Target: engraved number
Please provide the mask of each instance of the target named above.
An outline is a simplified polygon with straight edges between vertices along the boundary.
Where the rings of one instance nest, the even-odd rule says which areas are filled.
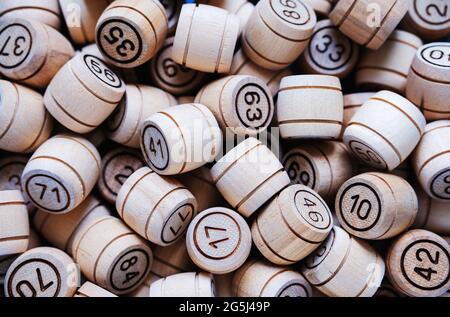
[[[258,107],[257,106],[261,100],[261,99],[260,95],[256,92],[247,92],[244,97],[245,103],[250,106],[252,106],[256,104],[254,111],[252,111],[253,107],[248,109],[247,108],[246,114],[247,120],[252,121],[261,120],[263,116],[262,110]]]
[[[156,146],[160,147],[159,148],[161,153],[162,159],[164,159],[164,153],[162,147],[161,140],[158,140],[155,147],[155,143],[153,138],[151,138],[150,141],[150,150],[156,157],[157,153],[157,149]]]
[[[361,148],[360,147],[356,147],[355,150],[359,157],[364,160],[368,162],[373,162],[377,164],[381,164],[382,163],[377,157],[371,150],[367,150],[365,151]]]
[[[31,292],[31,297],[35,297],[37,296],[37,292],[33,285],[28,281],[24,280],[17,283],[16,288],[17,293],[22,297],[26,297],[25,293],[23,291],[23,287],[27,287]],[[42,274],[39,268],[38,269],[37,267],[36,272],[38,279],[40,290],[41,292],[45,292],[48,288],[52,286],[55,282],[51,281],[45,285],[43,279]]]
[[[433,11],[436,11],[439,16],[442,17],[446,17],[448,13],[448,5],[445,5],[444,8],[441,9],[438,5],[434,4],[429,4],[426,8],[425,13],[426,11],[427,15],[431,16],[433,15]]]
[[[338,62],[343,56],[345,53],[346,49],[344,45],[340,44],[336,44],[334,45],[336,49],[335,51],[328,54],[329,59],[334,62]],[[325,41],[322,43],[323,47],[319,44],[316,45],[316,50],[321,53],[325,53],[327,52],[334,41],[332,37],[327,34],[322,37]]]
[[[301,18],[300,14],[296,11],[292,10],[283,10],[283,13],[286,17],[295,19],[297,20]],[[297,5],[294,1],[290,0],[279,0],[282,5],[289,8],[294,9],[298,8],[297,7]]]
[[[127,271],[137,263],[138,259],[136,256],[134,256],[124,261],[123,262],[120,266],[120,270],[124,272],[125,271]],[[121,283],[124,284],[129,283],[131,280],[138,276],[139,276],[139,272],[134,271],[132,272],[127,272],[125,275],[125,280]]]
[[[22,44],[26,41],[26,38],[22,36],[20,36],[16,38],[14,42],[14,47],[12,53],[16,56],[21,56],[24,52],[21,45]],[[6,41],[1,50],[0,53],[1,56],[8,56],[11,54],[5,51],[11,39],[11,36],[9,36]]]
[[[371,203],[369,200],[365,199],[361,200],[359,203],[360,197],[359,195],[355,195],[350,198],[355,201],[354,202],[352,206],[350,213],[354,213],[356,209],[356,213],[357,215],[361,220],[365,220],[369,217],[372,207]]]
[[[168,58],[167,58],[163,60],[163,68],[166,75],[171,78],[176,76],[180,71],[186,73],[190,72],[191,71],[187,68],[183,66],[176,64],[172,59]]]
[[[316,211],[309,211],[308,214],[309,218],[314,222],[323,222],[324,220],[322,214]],[[313,207],[317,206],[317,204],[309,199],[308,198],[304,198],[304,206],[309,207]]]
[[[128,55],[127,51],[134,51],[136,48],[134,43],[128,39],[123,39],[124,35],[124,33],[122,29],[116,26],[111,28],[108,35],[104,35],[105,40],[110,44],[112,45],[117,43],[121,40],[122,40],[120,44],[116,46],[116,51],[120,56],[125,57]]]
[[[40,183],[35,183],[35,185],[40,187],[42,188],[41,193],[39,197],[40,200],[43,200],[46,194],[47,190],[47,185]],[[55,194],[56,198],[58,203],[61,203],[60,195],[59,190],[57,187],[53,187],[50,192]]]
[[[421,262],[423,262],[423,259],[422,254],[426,254],[425,255],[431,263],[437,265],[439,262],[440,251],[436,251],[434,259],[433,257],[429,250],[423,248],[419,248],[416,252],[416,259]],[[438,272],[430,267],[425,269],[426,268],[415,267],[414,270],[417,274],[428,281],[430,281],[432,277],[432,274],[437,274]]]
[[[310,174],[305,171],[300,171],[300,167],[298,163],[295,161],[289,165],[287,172],[291,180],[296,180],[299,175],[299,183],[303,184],[304,185],[308,185],[310,181]]]
[[[131,176],[134,172],[134,168],[130,166],[126,165],[121,173],[117,174],[115,177],[116,182],[117,182],[121,185],[123,185],[127,178]]]
[[[110,69],[106,68],[105,68],[102,70],[101,64],[96,61],[93,59],[90,60],[91,67],[96,73],[101,74],[104,72],[105,77],[112,82],[115,82],[116,80],[115,75]]]

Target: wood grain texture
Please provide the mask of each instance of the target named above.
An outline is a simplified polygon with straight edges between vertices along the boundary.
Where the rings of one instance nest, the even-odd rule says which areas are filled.
[[[331,213],[325,201],[315,192],[306,186],[300,185],[292,185],[285,189],[259,212],[252,224],[252,236],[255,244],[259,251],[270,261],[278,265],[291,265],[303,259],[315,250],[326,238],[333,226],[333,221]]]
[[[175,175],[191,171],[200,167],[214,160],[220,151],[222,144],[222,134],[216,119],[213,114],[206,106],[196,103],[188,104],[171,107],[152,115],[145,120],[141,129],[141,147],[147,164],[156,172],[162,175]]]
[[[229,130],[235,134],[243,136],[247,135],[254,136],[265,131],[272,121],[275,109],[271,93],[265,82],[256,77],[245,75],[233,75],[211,82],[200,90],[196,97],[195,102],[205,105],[211,110],[218,122],[224,134]]]
[[[153,114],[162,111],[171,106],[178,104],[176,100],[172,95],[161,89],[149,86],[129,84],[126,87],[125,95],[117,108],[107,121],[108,136],[111,140],[129,147],[138,149],[140,146],[140,132],[143,121]]]
[[[391,282],[397,291],[411,297],[437,297],[442,295],[449,289],[450,283],[450,246],[443,238],[429,231],[416,229],[408,231],[394,241],[389,250],[386,261],[388,275]]]
[[[189,224],[195,216],[197,212],[197,203],[195,198],[190,191],[183,187],[181,183],[173,179],[159,175],[146,166],[135,171],[125,182],[119,192],[116,202],[116,208],[121,218],[135,231],[146,239],[158,245],[165,246],[172,244],[184,234],[187,229]]]
[[[338,2],[330,14],[330,18],[335,25],[345,34],[357,43],[374,50],[378,50],[401,21],[405,15],[411,3],[411,0],[344,0]]]
[[[382,258],[369,244],[351,236],[341,228],[335,226],[326,240],[317,250],[306,259],[301,268],[302,275],[314,286],[323,293],[331,297],[370,297],[375,294],[383,279],[385,271],[385,265]]]
[[[47,247],[38,247],[25,252],[15,260],[8,270],[5,280],[5,293],[7,297],[73,297],[80,282],[80,277],[77,266],[73,259],[59,249]]]
[[[74,56],[74,50],[70,42],[60,33],[56,30],[42,23],[35,21],[23,19],[9,19],[0,21],[0,47],[2,47],[2,53],[0,57],[0,70],[3,75],[18,82],[35,88],[44,89],[62,66]]]
[[[174,41],[174,37],[168,37],[165,41],[162,47],[157,54],[152,60],[149,65],[150,77],[155,85],[169,93],[177,95],[192,93],[198,90],[207,78],[207,74],[176,63],[172,58]]]
[[[13,152],[24,153],[28,153],[32,152],[50,137],[53,127],[53,120],[45,108],[42,95],[26,87],[8,81],[0,80],[0,89],[2,97],[0,101],[0,106],[2,110],[0,114],[0,149]]]
[[[342,140],[344,132],[349,123],[354,115],[365,102],[371,97],[377,93],[373,92],[362,92],[360,93],[355,93],[344,95],[344,116],[342,129],[340,138],[338,139]]]
[[[203,272],[196,273],[187,272],[189,273],[182,273],[169,276],[158,280],[151,284],[150,289],[150,297],[182,297],[186,298],[195,297],[215,297],[215,289],[213,276],[211,274]]]
[[[91,195],[84,200],[80,205],[70,212],[62,215],[52,214],[42,211],[37,211],[33,218],[33,226],[44,238],[54,246],[66,252],[70,255],[74,254],[73,245],[78,235],[82,233],[83,229],[87,227],[99,218],[111,215],[111,211],[104,205],[96,197]]]
[[[280,130],[281,137],[284,139],[302,139],[306,138],[321,139],[337,139],[341,130],[343,118],[343,96],[340,81],[337,77],[325,75],[299,75],[282,78],[278,95],[277,112],[277,118]]]
[[[219,191],[230,205],[245,217],[249,217],[268,200],[289,184],[290,180],[282,165],[278,159],[268,148],[255,138],[250,137],[231,150],[214,165],[211,170],[213,180]],[[239,187],[234,185],[239,183]]]
[[[366,173],[354,177],[344,183],[337,194],[335,204],[335,211],[339,220],[341,227],[354,236],[370,240],[379,240],[391,238],[407,230],[413,223],[418,211],[418,198],[412,186],[405,180],[398,176],[381,173]]]
[[[447,202],[450,200],[450,170],[449,166],[450,154],[450,120],[440,120],[428,124],[425,128],[423,136],[421,140],[412,155],[412,164],[418,180],[421,186],[431,198]]]
[[[75,260],[80,266],[82,272],[88,280],[109,291],[117,295],[121,295],[129,293],[135,290],[144,280],[150,271],[153,259],[151,250],[145,241],[135,234],[119,219],[109,216],[99,218],[88,226],[84,228],[74,241],[74,252],[73,256]]]
[[[172,60],[183,66],[200,71],[210,73],[228,73],[230,69],[239,31],[239,18],[223,9],[208,5],[184,4],[180,16],[179,21],[172,48]]]
[[[288,268],[280,267],[259,259],[254,259],[246,262],[234,275],[232,285],[232,294],[236,297],[312,297],[312,290],[310,284],[304,279],[302,275]]]
[[[165,9],[159,1],[155,0],[118,0],[110,4],[102,14],[97,22],[96,31],[96,42],[103,56],[112,64],[118,67],[125,68],[134,68],[143,64],[150,60],[156,53],[162,45],[167,34],[168,28],[168,20]]]
[[[40,1],[30,0],[23,0],[19,1],[15,0],[5,0],[0,2],[0,18],[5,19],[10,19],[19,18],[41,22],[55,29],[59,30],[61,27],[61,11],[57,0],[44,0]]]
[[[411,65],[417,51],[423,44],[421,39],[414,34],[399,30],[395,30],[389,37],[383,45],[376,51],[367,49],[364,51],[358,64],[356,76],[356,84],[366,90],[376,90],[385,89],[404,94],[408,75]]]
[[[54,213],[66,213],[72,210],[79,205],[89,194],[95,185],[100,174],[101,164],[100,156],[96,148],[88,141],[83,138],[73,135],[68,134],[64,135],[57,135],[49,139],[39,147],[30,159],[23,172],[21,181],[22,187],[29,199],[39,208],[47,212]]]
[[[450,95],[450,63],[448,59],[450,52],[450,43],[442,42],[434,42],[422,46],[417,52],[409,72],[406,87],[406,97],[418,107],[424,114],[428,121],[432,121],[442,119],[450,119],[450,109],[448,102]]]
[[[125,85],[121,79],[99,59],[93,55],[85,54],[79,54],[69,61],[56,75],[52,80],[45,93],[44,98],[44,102],[47,109],[58,122],[75,133],[87,133],[92,131],[105,121],[115,110],[125,93]]]
[[[309,74],[329,75],[336,76],[340,78],[344,78],[353,70],[357,63],[360,55],[359,52],[360,50],[358,45],[344,35],[339,30],[329,19],[325,19],[318,22],[315,27],[310,41],[307,48],[299,60],[299,66]]]
[[[334,141],[319,141],[303,143],[295,147],[285,154],[282,159],[283,165],[289,176],[292,185],[297,184],[304,185],[314,190],[326,201],[332,201],[341,185],[355,174],[356,170],[353,164],[350,154],[343,143]]]
[[[426,124],[425,119],[419,110],[407,99],[395,93],[388,91],[380,91],[363,104],[350,121],[344,133],[343,139],[345,144],[354,155],[363,163],[379,170],[393,170],[401,164],[412,152],[418,143],[423,133]]]
[[[186,244],[189,255],[193,262],[202,270],[216,274],[226,274],[234,271],[244,264],[248,257],[252,246],[252,236],[248,225],[242,216],[233,210],[219,207],[215,207],[204,211],[197,215],[190,224],[186,236]]]
[[[28,213],[21,191],[17,190],[7,190],[5,191],[0,191],[0,256],[7,256],[20,253],[26,251],[29,243],[29,234],[30,228],[29,224]]]
[[[284,69],[297,59],[307,46],[309,40],[313,32],[317,19],[313,10],[309,5],[302,1],[298,0],[287,2],[279,0],[263,0],[258,3],[249,20],[243,33],[242,40],[242,46],[247,56],[255,63],[264,68],[271,70],[277,70]]]

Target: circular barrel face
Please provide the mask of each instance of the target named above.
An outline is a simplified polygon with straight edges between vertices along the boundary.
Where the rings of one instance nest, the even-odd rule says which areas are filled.
[[[79,279],[80,275],[79,268],[69,256],[62,251],[54,248],[44,247],[38,247],[24,253],[14,261],[8,271],[5,281],[5,289],[7,297],[69,297],[73,296],[80,282]]]
[[[188,251],[192,259],[197,265],[206,270],[218,274],[223,274],[231,272],[240,267],[245,261],[250,253],[251,243],[251,235],[250,230],[246,222],[237,212],[223,208],[213,208],[203,212],[196,217],[191,224],[188,230],[187,237],[187,245]]]
[[[140,58],[143,50],[143,41],[140,33],[136,26],[126,20],[116,19],[109,19],[99,25],[97,33],[97,42],[102,53],[118,64],[131,64]]]
[[[437,235],[429,231],[423,230],[411,230],[404,234],[394,242],[388,253],[387,264],[390,278],[395,288],[407,295],[420,297],[425,296],[439,296],[446,292],[450,285],[450,247],[446,241]]]
[[[347,226],[353,230],[360,232],[365,232],[370,230],[376,226],[380,218],[382,211],[382,201],[378,192],[367,183],[359,182],[354,182],[345,188],[345,190],[340,194],[338,206],[341,218],[345,224]]]
[[[13,69],[22,65],[29,55],[34,45],[38,45],[37,43],[33,43],[33,39],[32,32],[27,25],[16,21],[15,23],[3,24],[0,30],[0,67],[6,69]]]
[[[25,187],[24,189],[30,199],[37,207],[54,213],[65,212],[71,207],[71,203],[73,199],[71,192],[72,192],[62,180],[58,176],[46,171],[33,171],[32,174],[27,174],[25,178]]]
[[[149,124],[144,127],[142,132],[143,140],[143,144],[144,152],[147,158],[151,165],[151,167],[158,171],[164,171],[168,167],[170,160],[170,155],[168,146],[165,138],[160,128],[153,124]]]
[[[246,128],[257,130],[264,128],[270,123],[273,115],[273,105],[272,98],[268,90],[257,83],[250,82],[239,86],[234,99],[234,110],[241,124]]]
[[[151,259],[149,256],[147,251],[138,247],[133,247],[126,250],[119,255],[112,266],[109,277],[109,283],[114,290],[122,293],[132,289],[141,282],[145,277],[150,269]]]

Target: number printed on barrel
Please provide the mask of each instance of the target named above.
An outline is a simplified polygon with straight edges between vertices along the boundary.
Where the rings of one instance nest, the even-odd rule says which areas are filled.
[[[25,187],[25,191],[32,201],[37,207],[57,213],[64,211],[69,207],[71,198],[69,191],[58,178],[50,175],[36,174],[26,180]]]
[[[195,214],[195,209],[193,205],[188,203],[188,204],[183,205],[173,211],[164,224],[161,233],[161,240],[166,244],[170,244],[174,242],[179,238],[181,233],[185,232],[187,227]]]
[[[299,0],[271,0],[270,3],[272,9],[280,18],[289,23],[297,25],[303,25],[309,22],[311,18],[310,12],[303,2]]]
[[[165,90],[170,93],[176,94],[178,95],[188,93],[195,88],[197,88],[202,82],[205,76],[205,74],[176,63],[172,58],[173,46],[174,37],[170,37],[164,42],[164,46],[159,51],[155,58],[151,61],[150,68],[150,75],[157,86]]]
[[[355,66],[357,62],[359,54],[359,47],[339,31],[337,27],[333,25],[330,20],[323,20],[318,22],[316,26],[307,50],[301,59],[302,67],[310,73],[333,75],[340,77],[345,77]]]
[[[98,58],[92,55],[84,55],[84,61],[87,66],[92,73],[100,80],[104,83],[114,88],[118,88],[122,87],[123,83],[121,79],[112,71]]]
[[[374,227],[378,222],[381,212],[381,200],[377,192],[367,184],[363,183],[354,183],[346,188],[339,198],[339,211],[343,220],[347,226],[356,231],[367,231]]]
[[[430,0],[426,1],[420,0],[414,0],[414,9],[417,14],[421,19],[427,23],[436,25],[445,24],[450,21],[450,3],[446,0]]]
[[[316,179],[314,166],[308,157],[301,153],[293,152],[292,154],[287,156],[284,160],[283,165],[285,168],[291,181],[291,184],[299,184],[304,185],[310,188],[315,188],[315,179]]]
[[[441,172],[435,176],[432,180],[430,184],[430,192],[437,197],[444,200],[450,200],[450,169],[448,169]]]
[[[22,190],[21,181],[21,176],[26,164],[28,160],[27,156],[8,156],[0,160],[0,191],[7,190]],[[27,207],[34,210],[34,206],[32,205],[30,200],[24,197]]]
[[[401,268],[405,277],[410,283],[418,288],[426,290],[430,288],[430,290],[442,287],[448,281],[450,264],[448,252],[440,245],[434,241],[428,240],[418,240],[407,247],[402,254],[401,259]]]
[[[369,146],[361,142],[357,141],[350,141],[349,146],[353,153],[367,164],[381,170],[386,170],[388,167],[385,161]]]
[[[46,295],[44,296],[52,297],[58,295],[58,290],[61,286],[61,276],[53,264],[45,260],[39,259],[32,260],[23,263],[14,269],[9,280],[8,287],[8,294],[16,294],[20,297],[36,297]],[[27,272],[28,271],[33,272],[29,279],[24,279],[16,278],[16,276],[20,276],[22,271]]]
[[[143,146],[148,150],[145,152],[149,160],[152,164],[152,168],[159,170],[157,171],[166,169],[169,163],[169,149],[162,133],[159,128],[153,125],[148,125],[142,133],[143,137]]]
[[[113,19],[105,21],[102,25],[100,25],[97,32],[98,36],[97,40],[99,44],[100,49],[107,57],[120,64],[124,64],[131,63],[137,60],[141,55],[143,46],[140,34],[132,24],[126,21]]]
[[[320,197],[316,196],[315,192],[304,190],[300,190],[296,192],[294,199],[297,210],[304,220],[312,226],[318,229],[325,229],[329,228],[332,224],[328,208]]]
[[[271,96],[269,96],[263,88],[258,85],[253,83],[249,83],[241,88],[237,94],[235,104],[236,109],[235,110],[241,123],[247,128],[258,129],[267,126],[268,122],[272,117],[272,113],[273,109],[271,105],[272,103],[270,100]]]
[[[306,264],[304,264],[306,268],[311,269],[315,268],[321,264],[323,260],[327,257],[334,243],[336,234],[333,228],[330,232],[330,233],[324,242],[315,250],[313,254],[307,257],[304,263]]]
[[[0,66],[7,69],[12,69],[21,65],[28,57],[32,47],[33,43],[31,31],[24,25],[20,23],[13,23],[11,24],[7,24],[0,32]]]
[[[241,240],[241,231],[238,222],[226,213],[216,212],[215,213],[211,213],[202,218],[196,225],[194,229],[194,242],[201,254],[208,258],[219,260],[224,259],[232,255],[238,246]]]
[[[102,160],[102,172],[98,184],[99,190],[105,199],[111,203],[115,203],[116,198],[120,189],[127,179],[137,170],[145,165],[144,161],[138,152],[124,148],[119,148],[106,154]]]
[[[440,43],[438,44],[429,46],[421,52],[421,57],[426,61],[431,64],[435,66],[450,68],[450,45],[444,43]]]
[[[147,272],[150,264],[150,260],[147,252],[137,248],[137,249],[127,251],[126,253],[119,257],[112,267],[112,270],[110,276],[110,284],[113,289],[117,291],[123,292],[134,287],[139,283],[141,283],[144,276]]]

